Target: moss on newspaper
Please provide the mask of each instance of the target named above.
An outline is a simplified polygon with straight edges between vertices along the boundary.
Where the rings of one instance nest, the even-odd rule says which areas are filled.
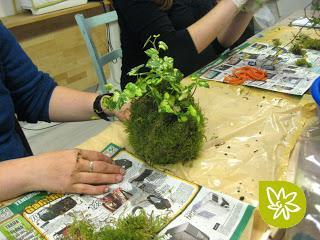
[[[161,41],[157,41],[158,36],[154,36],[148,40],[146,44],[150,43],[153,46],[145,51],[149,58],[147,63],[134,68],[128,74],[137,77],[136,83],[128,83],[122,92],[115,90],[112,97],[105,99],[104,106],[111,110],[118,110],[126,103],[131,101],[131,118],[126,124],[129,137],[129,141],[138,156],[149,163],[165,164],[179,162],[185,162],[190,160],[196,158],[204,141],[204,117],[199,106],[194,100],[193,95],[197,87],[209,87],[207,81],[194,77],[189,85],[182,85],[183,74],[178,69],[174,68],[174,62],[173,58],[165,56],[161,57],[168,48],[166,44]],[[108,92],[113,86],[107,85]]]
[[[167,222],[167,217],[156,217],[152,215],[148,215],[143,211],[136,215],[129,215],[114,221],[112,224],[106,226],[98,230],[89,222],[85,220],[79,221],[75,220],[68,230],[67,236],[64,240],[90,240],[94,239],[99,240],[159,240],[162,238],[157,236],[157,235]]]

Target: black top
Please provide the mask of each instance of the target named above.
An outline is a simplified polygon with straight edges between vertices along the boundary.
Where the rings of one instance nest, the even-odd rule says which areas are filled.
[[[175,67],[179,69],[186,75],[190,74],[211,62],[220,54],[225,50],[219,43],[217,39],[204,50],[199,55],[190,35],[186,28],[194,23],[208,13],[216,4],[216,0],[173,0],[173,5],[169,10],[165,11],[160,10],[159,6],[152,0],[113,0],[114,7],[118,14],[120,28],[121,30],[121,46],[123,53],[122,67],[121,86],[123,88],[130,81],[136,80],[131,78],[126,74],[134,67],[146,63],[147,57],[143,50],[143,46],[150,35],[160,34],[160,40],[164,41],[168,46],[169,50],[166,55],[173,57],[175,61]]]
[[[167,54],[175,59],[175,67],[179,68],[186,76],[215,59],[224,49],[216,40],[202,52],[198,54],[190,35],[186,28],[198,20],[208,12],[216,5],[215,0],[174,0],[171,10],[165,11],[160,10],[158,5],[151,0],[113,0],[114,7],[118,14],[120,28],[121,30],[121,47],[123,52],[121,86],[122,88],[130,81],[135,81],[126,75],[132,68],[141,64],[145,63],[148,59],[143,50],[143,46],[150,35],[160,34],[160,39],[168,45],[169,49]]]

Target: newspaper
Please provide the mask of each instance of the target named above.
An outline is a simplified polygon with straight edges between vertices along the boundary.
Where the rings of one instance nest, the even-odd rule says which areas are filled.
[[[192,239],[196,240],[205,239],[219,240],[236,239],[235,236],[240,236],[252,215],[254,208],[248,204],[175,177],[151,167],[119,147],[110,143],[102,153],[112,157],[116,164],[126,169],[126,174],[123,183],[110,185],[110,192],[97,196],[70,194],[59,194],[43,192],[35,192],[26,195],[10,205],[0,209],[0,240],[10,239],[27,240],[46,239],[51,240],[64,239],[68,228],[75,218],[88,220],[98,229],[108,224],[114,219],[143,210],[147,213],[156,216],[167,216],[172,222],[159,234],[164,239],[177,240]]]
[[[299,57],[289,52],[287,48],[281,48],[281,54],[275,57],[277,52],[279,52],[279,48],[273,46],[268,44],[256,42],[258,43],[250,44],[246,43],[235,50],[222,56],[215,61],[199,71],[200,78],[208,80],[212,80],[220,82],[224,82],[224,77],[231,74],[235,68],[246,66],[252,66],[264,69],[267,71],[267,81],[246,81],[243,85],[279,92],[295,95],[302,95],[310,88],[312,84],[320,75],[320,55],[319,51],[311,50],[307,50],[308,61],[312,63],[313,68],[299,67],[294,64]]]

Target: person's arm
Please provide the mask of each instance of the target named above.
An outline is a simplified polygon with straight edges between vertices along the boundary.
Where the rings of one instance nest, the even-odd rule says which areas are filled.
[[[187,28],[188,32],[189,32],[198,53],[202,52],[206,48],[226,29],[230,26],[233,20],[238,14],[239,10],[232,0],[222,0],[207,14],[199,20]],[[225,42],[220,42],[224,46],[228,46],[223,43]]]
[[[165,41],[169,46],[169,50],[174,54],[178,55],[177,52],[182,52],[187,51],[192,54],[192,50],[199,54],[201,52],[213,42],[221,32],[229,26],[234,18],[239,13],[239,8],[235,5],[233,0],[222,0],[210,11],[203,17],[185,29],[176,30],[171,21],[167,13],[159,9],[159,6],[152,1],[148,0],[131,1],[129,0],[118,0],[113,3],[121,19],[122,17],[127,24],[126,26],[139,37],[143,44],[152,34],[160,34],[161,39]],[[170,44],[174,46],[170,48]],[[194,56],[190,56],[191,59]]]
[[[125,171],[120,167],[113,164],[111,160],[99,152],[75,149],[57,152],[53,152],[19,159],[0,162],[0,201],[8,200],[28,192],[37,191],[47,191],[55,193],[68,193],[91,194],[102,194],[108,191],[108,184],[122,182]]]
[[[93,110],[93,104],[98,94],[94,93],[85,92],[71,89],[65,87],[57,86],[54,90],[51,97],[49,105],[49,117],[51,121],[61,122],[80,121],[90,120],[95,114]],[[127,120],[130,116],[129,105],[127,104],[119,111],[115,112],[111,112],[106,109],[103,110],[110,116],[115,116],[119,119],[123,121]]]
[[[12,98],[17,115],[19,120],[26,121],[34,123],[40,120],[49,121],[48,111],[49,101],[52,93],[57,84],[54,81],[49,75],[38,70],[13,36],[1,23],[0,26],[0,56],[2,64],[2,70],[4,74],[4,84],[9,91]]]
[[[155,34],[160,34],[160,39],[168,45],[169,49],[166,54],[174,58],[175,67],[181,70],[184,74],[188,74],[207,64],[209,59],[214,59],[217,55],[225,50],[218,41],[217,38],[227,27],[231,25],[232,21],[239,13],[239,7],[234,4],[234,0],[223,0],[201,19],[184,29],[176,30],[167,12],[160,10],[158,5],[150,0],[115,0],[114,5],[119,17],[120,28],[126,28],[128,32],[138,37],[140,41],[140,48],[142,49],[144,44],[149,37]],[[247,27],[245,22],[243,28]]]
[[[228,48],[234,44],[242,35],[246,29],[246,28],[249,24],[255,12],[259,10],[262,6],[268,2],[270,0],[232,0],[237,6],[237,8],[241,8],[242,9],[234,18],[231,23],[228,27],[221,31],[217,38],[222,46],[226,48]]]
[[[217,39],[219,40],[219,42],[223,47],[228,48],[234,44],[241,36],[244,32],[246,28],[249,24],[253,16],[253,13],[245,12],[239,12],[235,18],[233,19],[231,23],[227,28],[220,32]]]
[[[38,70],[10,32],[1,24],[0,25],[1,59],[3,63],[3,69],[6,75],[5,80],[5,85],[9,90],[13,100],[18,119],[34,123],[40,120],[45,121],[79,121],[88,120],[95,116],[93,109],[93,103],[98,94],[74,90],[63,87],[57,86],[53,79],[47,74]],[[117,117],[121,120],[127,120],[130,115],[127,104],[120,112],[113,112],[105,111],[108,115]]]

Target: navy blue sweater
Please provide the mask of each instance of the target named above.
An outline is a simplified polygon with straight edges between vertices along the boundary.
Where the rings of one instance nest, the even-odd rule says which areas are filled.
[[[0,23],[0,161],[28,156],[28,154],[23,144],[19,134],[15,131],[15,113],[19,120],[35,123],[40,120],[45,121],[50,121],[49,116],[49,101],[56,84],[50,76],[38,70],[37,68],[19,45],[16,40],[8,30]]]

